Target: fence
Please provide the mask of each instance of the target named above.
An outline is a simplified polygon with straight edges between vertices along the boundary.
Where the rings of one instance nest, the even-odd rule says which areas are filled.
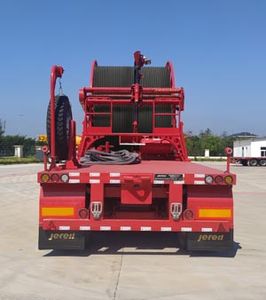
[[[0,157],[5,157],[14,156],[15,151],[13,145],[12,147],[8,146],[0,145]]]
[[[15,145],[10,145],[10,143],[5,143],[5,142],[0,140],[0,157],[6,157],[15,156]],[[23,145],[23,157],[25,157],[34,156],[36,152],[35,149],[35,144],[31,144],[27,143]]]

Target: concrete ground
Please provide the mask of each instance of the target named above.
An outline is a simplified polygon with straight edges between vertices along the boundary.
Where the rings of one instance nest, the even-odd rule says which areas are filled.
[[[134,233],[122,235],[113,234],[97,236],[93,236],[90,248],[87,252],[65,252],[43,251],[37,250],[38,194],[39,187],[36,181],[36,172],[41,169],[43,165],[18,165],[14,166],[0,166],[0,299],[17,299],[21,300],[42,299],[102,299],[116,299],[127,300],[143,299],[160,300],[180,299],[184,300],[195,299],[213,300],[218,299],[224,300],[235,299],[243,300],[248,299],[266,299],[266,240],[265,236],[266,226],[266,168],[234,166],[232,170],[238,175],[238,183],[234,190],[235,200],[235,255],[227,257],[208,254],[198,255],[185,254],[178,251],[178,246],[174,236],[169,235]],[[203,163],[218,168],[223,168],[221,163]]]

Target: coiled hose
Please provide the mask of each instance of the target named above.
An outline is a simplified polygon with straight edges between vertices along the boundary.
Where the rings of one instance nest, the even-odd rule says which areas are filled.
[[[83,166],[87,166],[97,164],[119,165],[140,163],[140,159],[139,154],[125,150],[115,151],[111,151],[110,153],[96,150],[95,149],[91,149],[86,151],[85,155],[80,159],[80,164]]]

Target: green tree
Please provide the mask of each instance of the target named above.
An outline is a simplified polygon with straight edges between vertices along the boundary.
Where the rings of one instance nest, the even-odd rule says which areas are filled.
[[[1,138],[4,134],[5,130],[5,121],[4,121],[0,119],[0,136]]]
[[[213,134],[211,130],[208,127],[206,130],[200,133],[199,138],[200,136],[201,149],[209,149],[210,151],[210,155],[214,156],[219,155],[220,149],[220,137],[217,136]]]
[[[192,156],[198,156],[202,155],[203,150],[202,150],[199,136],[193,134],[192,131],[191,131],[186,134],[186,142],[188,154]]]
[[[188,153],[191,156],[204,156],[204,152],[205,148],[210,150],[210,155],[213,156],[223,156],[225,155],[224,150],[226,147],[233,147],[233,142],[235,138],[236,137],[230,136],[229,137],[225,131],[222,135],[215,135],[209,128],[205,129],[207,130],[201,131],[199,135],[194,135],[190,130],[186,135],[186,141]]]
[[[35,154],[35,139],[26,137],[25,136],[15,135],[5,135],[0,138],[0,155],[9,156],[15,155],[14,154],[14,145],[24,145],[23,150],[24,156],[30,156]]]

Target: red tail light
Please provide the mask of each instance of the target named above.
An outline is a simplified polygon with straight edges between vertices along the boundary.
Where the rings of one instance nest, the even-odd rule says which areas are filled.
[[[219,184],[223,183],[223,177],[219,175],[215,177],[215,181],[218,185]]]
[[[58,182],[59,180],[59,175],[57,174],[52,174],[51,176],[51,180],[54,182]]]

